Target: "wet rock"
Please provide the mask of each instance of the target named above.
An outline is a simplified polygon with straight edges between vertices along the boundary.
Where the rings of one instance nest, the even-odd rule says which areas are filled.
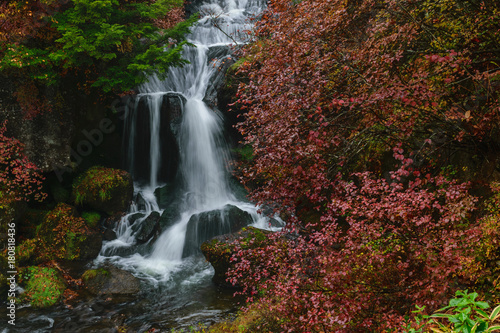
[[[161,216],[160,221],[160,225],[163,230],[165,230],[169,228],[174,225],[177,220],[179,219],[180,215],[179,208],[175,206],[170,206],[164,210]]]
[[[134,201],[136,205],[138,210],[141,211],[147,210],[146,209],[146,201],[142,195],[143,194],[139,192],[136,196],[135,195]]]
[[[226,281],[226,273],[233,264],[229,261],[234,252],[234,242],[238,239],[242,248],[258,248],[263,246],[270,231],[263,230],[252,227],[246,227],[239,231],[239,232],[217,236],[201,244],[201,250],[206,259],[207,259],[214,268],[215,272],[212,279],[215,284],[227,287],[235,287]],[[253,243],[249,241],[253,239]]]
[[[102,225],[103,227],[109,229],[113,229],[117,226],[121,219],[122,215],[121,213],[117,213],[119,214],[115,214],[103,220]]]
[[[210,79],[210,82],[206,91],[204,101],[213,108],[218,105],[218,92],[225,83],[225,74],[230,66],[234,64],[235,62],[234,58],[231,55],[231,51],[228,46],[214,46],[216,47],[211,47],[207,53],[207,58],[210,63],[217,69]]]
[[[154,194],[157,200],[157,202],[160,208],[166,208],[175,199],[175,195],[174,186],[170,184],[168,184],[161,187],[159,187],[155,190]]]
[[[143,213],[137,212],[139,213],[135,213],[128,217],[128,221],[129,225],[131,225],[135,223],[138,220],[145,217],[145,214]]]
[[[138,231],[135,236],[138,243],[145,243],[154,238],[158,236],[161,232],[160,224],[160,220],[161,216],[158,212],[154,211],[143,221],[141,223]]]
[[[98,295],[108,294],[119,295],[134,295],[140,292],[140,285],[139,280],[130,273],[112,266],[108,266],[108,267],[91,270],[86,271],[82,276],[82,280],[87,290],[93,294]]]
[[[200,245],[205,241],[215,236],[230,233],[236,232],[253,222],[251,215],[247,212],[243,211],[234,205],[226,205],[222,210],[215,210],[193,215],[190,219],[187,225],[185,245],[183,251],[183,258],[199,252]]]
[[[115,232],[111,229],[106,229],[103,234],[103,240],[108,241],[112,241],[118,238]]]

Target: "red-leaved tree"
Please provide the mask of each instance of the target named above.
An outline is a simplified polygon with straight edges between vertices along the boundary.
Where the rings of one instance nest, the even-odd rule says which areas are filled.
[[[15,201],[26,201],[33,196],[35,200],[40,201],[44,199],[45,194],[41,192],[43,177],[40,171],[23,153],[23,145],[17,139],[6,136],[6,125],[5,122],[0,127],[0,190],[2,193],[0,197],[0,207]]]
[[[274,324],[289,332],[372,331],[396,327],[415,304],[425,304],[434,310],[467,281],[460,272],[473,255],[471,245],[480,241],[480,224],[472,214],[476,200],[468,192],[469,184],[444,178],[439,171],[452,163],[447,157],[465,151],[485,164],[500,145],[499,133],[500,115],[498,50],[500,46],[500,4],[484,1],[470,2],[466,1],[320,0],[298,1],[273,0],[256,30],[257,41],[244,51],[240,74],[246,79],[239,87],[237,104],[247,111],[239,129],[253,149],[254,158],[242,166],[242,181],[256,185],[251,194],[252,199],[289,211],[289,229],[297,228],[294,241],[277,234],[265,249],[241,250],[235,257],[236,267],[230,274],[233,282],[241,285],[252,295],[260,295],[260,305],[275,315]],[[459,163],[459,170],[468,169]]]
[[[354,174],[349,181],[340,181],[337,185],[341,190],[331,200],[327,207],[337,218],[319,230],[289,238],[286,232],[272,235],[266,248],[241,250],[234,255],[235,269],[230,272],[231,282],[242,285],[251,296],[260,295],[258,306],[276,315],[274,324],[289,332],[346,332],[398,327],[407,313],[417,304],[435,309],[449,298],[451,290],[468,281],[460,277],[467,258],[473,256],[474,244],[478,242],[480,232],[477,225],[469,221],[477,199],[468,194],[468,185],[448,180],[441,176],[422,175],[411,167],[412,161],[399,154],[401,148],[396,148],[402,162],[401,168],[391,174],[391,182],[367,172]]]

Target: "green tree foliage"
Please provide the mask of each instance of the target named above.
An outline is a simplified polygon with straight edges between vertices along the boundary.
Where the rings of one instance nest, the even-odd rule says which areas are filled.
[[[156,0],[146,1],[110,0],[97,1],[87,0],[35,0],[31,1],[15,1],[0,6],[0,24],[3,28],[0,37],[0,70],[6,75],[17,78],[18,87],[17,98],[26,109],[32,108],[31,113],[36,114],[42,110],[33,109],[33,95],[38,95],[38,89],[55,84],[68,77],[76,78],[80,89],[87,92],[94,88],[107,92],[119,92],[128,90],[145,81],[146,77],[153,72],[163,74],[171,66],[182,66],[187,62],[181,58],[181,49],[186,43],[184,37],[195,18],[183,21],[182,0]]]

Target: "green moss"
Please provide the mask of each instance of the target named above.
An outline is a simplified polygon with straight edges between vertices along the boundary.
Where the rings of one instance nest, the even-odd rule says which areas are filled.
[[[86,221],[87,225],[91,228],[95,228],[100,220],[101,219],[101,215],[99,213],[95,212],[92,212],[86,211],[82,213],[82,218]]]
[[[25,291],[20,297],[22,301],[29,302],[34,308],[42,308],[49,307],[57,303],[61,298],[66,287],[66,286],[57,270],[52,268],[31,266],[23,270],[20,275],[20,283],[24,285]]]
[[[74,201],[77,205],[90,207],[92,210],[105,212],[110,215],[126,210],[133,195],[133,188],[132,179],[129,173],[123,170],[100,167],[92,167],[83,174],[78,177],[73,184],[73,190],[72,194]]]
[[[89,282],[88,281],[93,279],[97,277],[97,276],[101,276],[106,277],[110,275],[110,272],[102,268],[98,268],[100,269],[87,270],[82,276],[82,281],[85,283]]]
[[[235,73],[244,62],[249,60],[248,59],[244,57],[242,58],[241,58],[229,67],[228,72],[233,73]]]
[[[73,185],[73,192],[76,204],[82,204],[91,198],[94,199],[98,198],[102,201],[110,199],[112,189],[121,186],[128,186],[129,179],[126,172],[122,170],[106,168],[97,166],[91,168],[78,178]]]

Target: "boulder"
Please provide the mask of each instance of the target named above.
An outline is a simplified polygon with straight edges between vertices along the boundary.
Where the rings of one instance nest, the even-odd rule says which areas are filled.
[[[90,270],[87,270],[82,276],[82,280],[87,290],[93,294],[98,295],[108,294],[119,295],[134,295],[140,292],[140,285],[139,280],[130,273],[112,266],[108,266],[108,267]]]
[[[185,245],[183,251],[183,258],[199,252],[200,245],[205,241],[215,236],[224,234],[236,232],[253,222],[251,215],[235,206],[228,204],[221,209],[204,212],[192,216],[187,224]]]
[[[154,211],[143,221],[142,221],[138,231],[135,236],[136,240],[139,244],[148,242],[150,240],[156,237],[161,233],[160,223],[160,216],[159,212]]]
[[[164,210],[161,216],[160,221],[160,225],[163,230],[165,230],[169,228],[174,225],[176,221],[180,218],[180,214],[178,206],[170,206]]]
[[[133,184],[132,179],[129,173],[123,170],[118,169],[106,168],[97,166],[89,169],[77,178],[73,185],[73,197],[76,204],[80,206],[87,206],[94,210],[104,212],[110,215],[127,210],[133,197]]]
[[[226,281],[226,273],[233,264],[230,260],[234,252],[235,247],[233,243],[237,240],[239,240],[240,246],[245,249],[250,247],[255,248],[261,247],[267,239],[267,235],[270,231],[258,229],[253,227],[246,227],[239,231],[239,232],[217,236],[209,240],[202,243],[201,250],[206,259],[214,268],[215,272],[212,279],[215,284],[226,287],[235,287]],[[253,243],[249,241],[253,239]]]
[[[98,254],[102,245],[102,235],[98,230],[89,228],[84,219],[78,216],[75,208],[64,203],[60,203],[51,211],[46,216],[37,231],[37,238],[40,240],[37,248],[38,255],[40,260],[51,260],[55,259],[76,260],[85,260],[94,259]]]
[[[137,208],[137,210],[142,211],[146,210],[146,201],[142,194],[143,193],[139,193],[141,192],[137,193],[134,199],[134,203],[136,204]]]

